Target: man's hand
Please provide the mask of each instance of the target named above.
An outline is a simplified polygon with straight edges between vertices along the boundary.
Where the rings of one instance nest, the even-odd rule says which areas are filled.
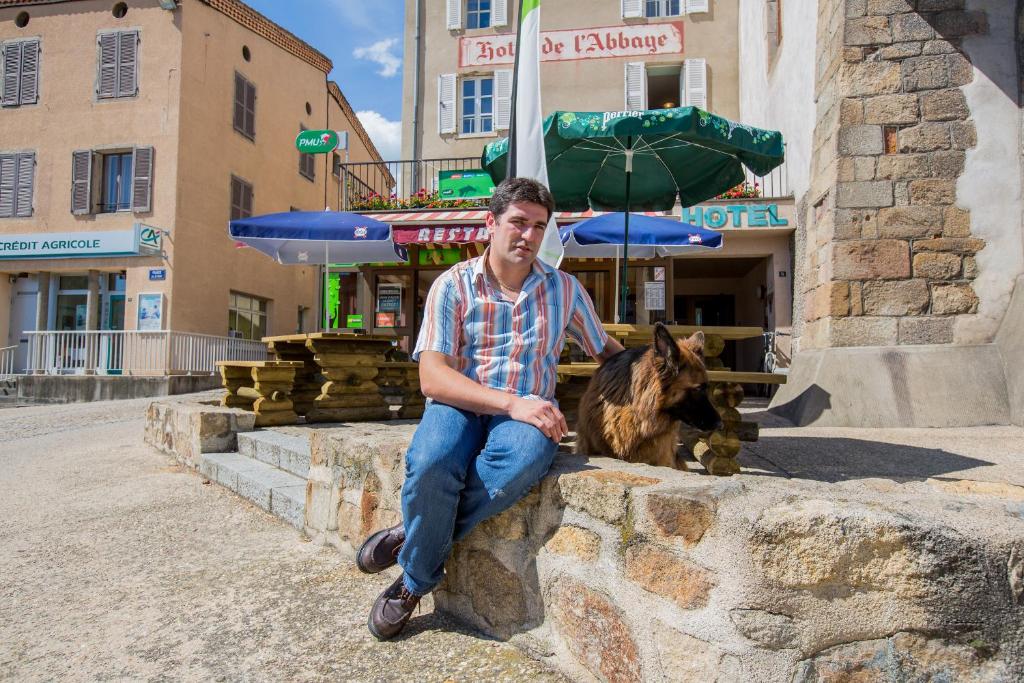
[[[554,404],[548,401],[527,399],[519,397],[514,397],[510,405],[509,414],[513,419],[535,426],[549,438],[558,443],[569,431],[564,416]]]

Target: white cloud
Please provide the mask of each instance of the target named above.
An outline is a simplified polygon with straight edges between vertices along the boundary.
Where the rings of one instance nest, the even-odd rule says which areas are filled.
[[[368,47],[361,47],[354,50],[353,54],[356,58],[368,60],[379,64],[381,68],[377,73],[383,77],[392,77],[397,74],[401,66],[401,59],[390,51],[398,42],[397,37],[378,41]]]
[[[401,160],[401,122],[389,120],[375,110],[358,111],[356,114],[379,152],[384,161]]]

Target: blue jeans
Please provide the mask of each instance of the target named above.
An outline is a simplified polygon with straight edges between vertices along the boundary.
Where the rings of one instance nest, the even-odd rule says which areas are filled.
[[[436,402],[428,404],[406,455],[406,477],[402,492],[402,507],[406,539],[397,561],[404,571],[405,586],[416,595],[428,594],[442,580],[444,564],[453,544],[471,531],[478,523],[507,509],[527,493],[548,472],[558,445],[532,425],[504,416],[479,415]]]

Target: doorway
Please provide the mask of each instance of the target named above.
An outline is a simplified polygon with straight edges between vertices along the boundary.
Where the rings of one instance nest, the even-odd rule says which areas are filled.
[[[39,291],[38,279],[36,275],[18,276],[13,288],[12,303],[8,336],[5,346],[16,346],[14,365],[14,372],[19,373],[26,371],[28,361],[28,353],[29,341],[25,331],[35,330]]]

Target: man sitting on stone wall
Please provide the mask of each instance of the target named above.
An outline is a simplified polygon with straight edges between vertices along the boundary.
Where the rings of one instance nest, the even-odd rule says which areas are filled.
[[[567,333],[600,363],[623,349],[605,334],[587,292],[574,276],[546,265],[536,257],[555,204],[549,190],[533,179],[519,178],[504,181],[494,191],[487,220],[491,243],[482,256],[453,266],[435,281],[429,292],[413,359],[419,361],[421,390],[430,399],[406,455],[406,477],[402,492],[403,524],[372,534],[362,545],[356,558],[360,570],[374,574],[398,563],[405,572],[376,599],[368,619],[369,630],[379,639],[391,639],[403,629],[419,601],[440,582],[452,545],[482,521],[507,509],[523,496],[547,473],[561,439],[567,432],[566,420],[553,401],[558,361]]]

